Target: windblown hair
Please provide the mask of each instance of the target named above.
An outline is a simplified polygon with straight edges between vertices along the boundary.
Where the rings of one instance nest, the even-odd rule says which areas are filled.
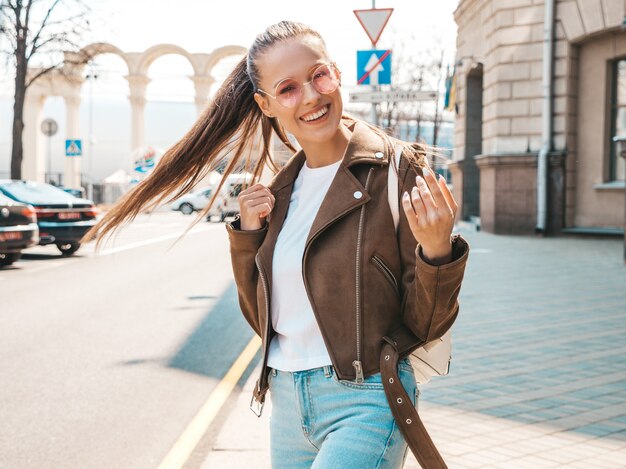
[[[96,239],[96,252],[106,235],[110,236],[125,223],[133,220],[142,211],[149,211],[164,203],[169,203],[186,193],[211,172],[226,163],[223,175],[208,204],[181,236],[207,215],[228,176],[236,169],[253,173],[250,185],[257,183],[266,164],[275,175],[280,170],[270,153],[272,132],[276,133],[284,145],[294,152],[298,151],[290,142],[285,131],[276,118],[269,118],[262,112],[254,99],[260,81],[257,63],[259,58],[277,43],[299,37],[314,36],[326,48],[325,42],[319,33],[305,24],[289,21],[283,21],[270,26],[256,37],[246,56],[238,63],[219,89],[211,102],[186,134],[166,151],[152,172],[119,200],[110,209],[81,239],[81,243]],[[407,144],[391,137],[378,127],[362,121],[383,138],[387,150],[392,152],[396,141],[405,144],[403,154],[414,165],[421,167],[427,165],[426,154],[429,150],[433,156],[439,156],[436,148],[420,143]],[[252,165],[250,148],[260,139],[260,153]],[[358,119],[344,112],[341,120],[354,121]]]

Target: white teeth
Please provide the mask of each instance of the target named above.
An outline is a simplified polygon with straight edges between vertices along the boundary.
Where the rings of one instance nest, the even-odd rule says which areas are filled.
[[[322,116],[327,113],[328,109],[328,105],[324,107],[324,108],[317,112],[313,114],[307,115],[302,117],[302,119],[308,122],[316,119]]]

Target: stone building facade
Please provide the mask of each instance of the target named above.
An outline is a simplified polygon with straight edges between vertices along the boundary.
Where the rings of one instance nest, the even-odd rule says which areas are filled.
[[[535,232],[537,217],[537,160],[542,145],[544,73],[544,20],[546,9],[543,0],[460,0],[454,15],[458,26],[457,49],[457,85],[454,161],[451,167],[455,196],[460,202],[462,220],[479,217],[482,230],[506,234],[526,234]],[[620,156],[620,146],[612,137],[626,136],[626,55],[625,0],[555,0],[552,73],[552,144],[548,156],[546,232],[552,234],[571,232],[623,233],[626,217],[626,160]]]

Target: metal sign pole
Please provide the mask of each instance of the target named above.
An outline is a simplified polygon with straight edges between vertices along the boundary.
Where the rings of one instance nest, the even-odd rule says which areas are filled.
[[[48,162],[47,181],[45,182],[51,183],[52,179],[52,168],[51,164],[52,158],[52,153],[51,136],[48,136]]]
[[[378,119],[377,104],[376,102],[372,102],[371,107],[371,120],[373,125],[378,126]],[[377,92],[377,85],[372,83],[371,87],[373,92]],[[375,0],[372,0],[372,9],[375,9]],[[372,50],[376,49],[376,45],[373,41],[372,44]]]

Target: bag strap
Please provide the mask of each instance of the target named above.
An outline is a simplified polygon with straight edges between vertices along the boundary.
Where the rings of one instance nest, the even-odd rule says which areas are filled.
[[[380,358],[380,369],[386,396],[391,410],[397,425],[418,462],[423,469],[448,469],[446,464],[427,431],[416,409],[413,405],[400,380],[397,370],[400,354],[406,355],[406,351],[415,349],[419,341],[404,327],[384,337]],[[395,171],[390,165],[388,169],[388,198],[396,232],[398,227],[399,217],[398,177],[400,159],[403,147],[397,143],[395,155]]]
[[[380,358],[380,369],[386,396],[395,421],[417,461],[423,469],[448,469],[446,464],[427,431],[416,409],[405,390],[397,372],[399,357],[398,350],[394,340],[385,336]]]
[[[400,157],[402,152],[402,146],[399,144],[396,145],[395,160],[395,170],[392,168],[390,163],[388,171],[388,195],[389,203],[396,231],[399,222],[398,177]]]

